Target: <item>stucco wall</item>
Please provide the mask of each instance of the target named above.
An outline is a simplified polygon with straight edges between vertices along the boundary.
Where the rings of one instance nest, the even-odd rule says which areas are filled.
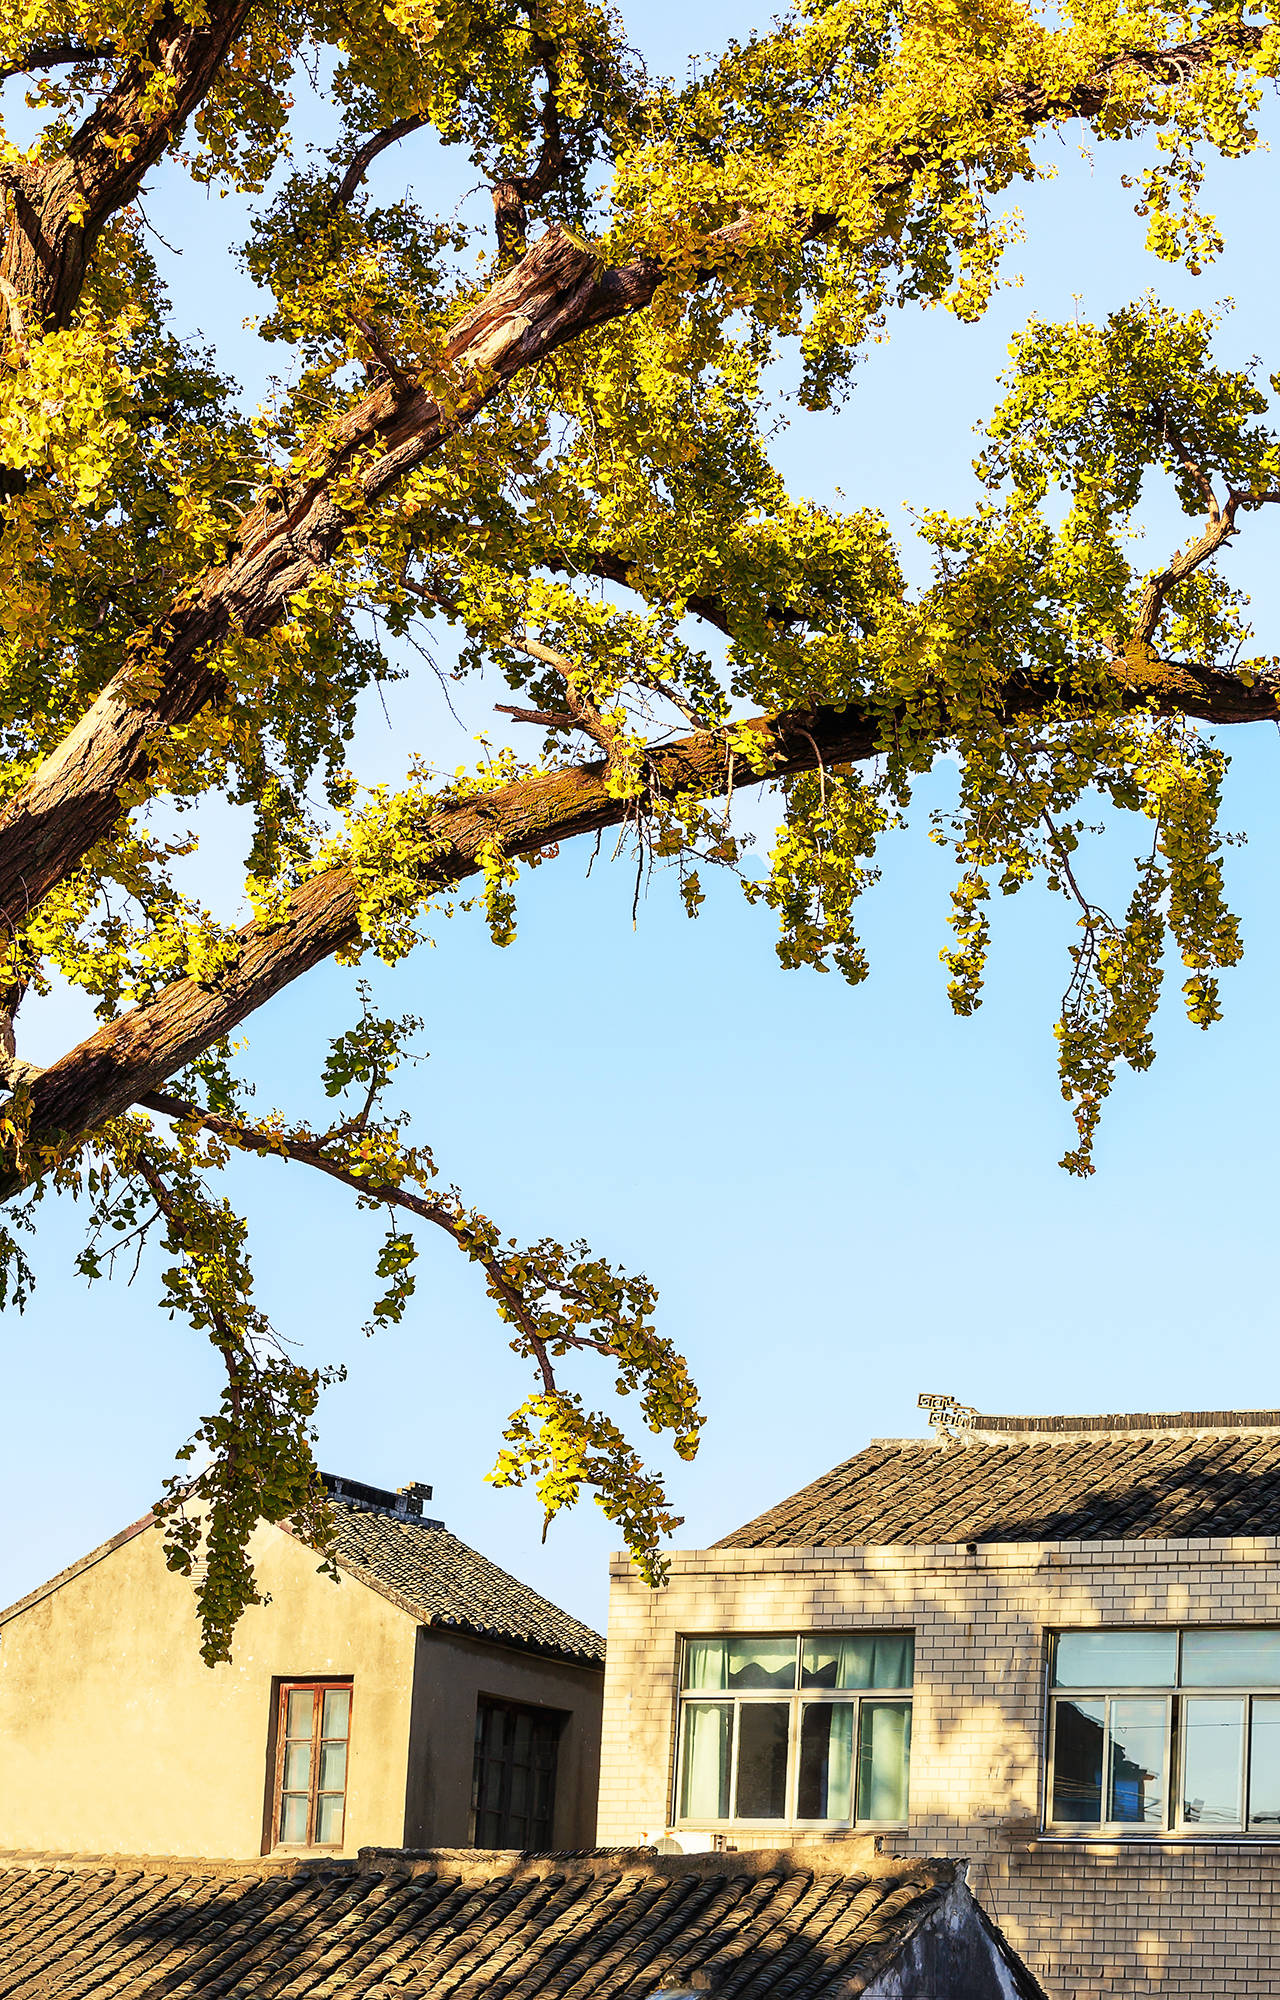
[[[613,1564],[598,1836],[602,1844],[632,1844],[662,1836],[671,1816],[678,1646],[683,1634],[900,1627],[916,1633],[910,1829],[882,1841],[896,1850],[971,1856],[970,1885],[1051,1993],[1063,2000],[1093,2000],[1101,1993],[1181,2000],[1210,1991],[1224,2000],[1280,1991],[1280,1843],[1236,1839],[1126,1842],[1026,1842],[1025,1824],[1040,1821],[1046,1634],[1055,1627],[1140,1623],[1280,1623],[1280,1541],[1258,1540],[983,1545],[973,1556],[962,1546],[692,1551],[674,1556],[669,1585],[651,1593],[622,1557]],[[731,1834],[738,1844],[778,1844],[779,1832]]]
[[[248,1610],[235,1637],[233,1663],[209,1670],[199,1657],[192,1584],[164,1569],[160,1531],[150,1526],[0,1626],[0,1849],[248,1858],[262,1851],[273,1677],[354,1676],[345,1853],[364,1845],[398,1845],[402,1840],[416,1626],[412,1618],[350,1578],[336,1584],[316,1573],[316,1556],[277,1528],[262,1528],[254,1537],[251,1554],[270,1603]]]
[[[411,1846],[468,1844],[477,1699],[482,1695],[551,1709],[564,1716],[558,1740],[553,1843],[558,1848],[583,1848],[594,1844],[603,1678],[600,1670],[559,1663],[518,1650],[495,1647],[430,1629],[419,1634],[414,1693],[405,1840]]]

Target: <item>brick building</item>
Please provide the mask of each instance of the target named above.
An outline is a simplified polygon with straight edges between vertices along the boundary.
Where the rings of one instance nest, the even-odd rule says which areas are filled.
[[[973,1889],[1054,1998],[1280,1994],[1280,1411],[1080,1418],[986,1418],[936,1398],[931,1438],[880,1441],[710,1549],[676,1554],[667,1588],[650,1593],[623,1560],[615,1564],[611,1597],[598,1838],[606,1844],[666,1840],[683,1850],[856,1840],[871,1834],[886,1853],[968,1856]]]

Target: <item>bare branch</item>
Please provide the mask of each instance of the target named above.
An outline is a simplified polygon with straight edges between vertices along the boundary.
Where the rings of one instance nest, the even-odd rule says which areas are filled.
[[[1220,511],[1215,505],[1215,514],[1202,534],[1171,560],[1165,569],[1148,578],[1139,597],[1130,645],[1141,651],[1150,647],[1171,590],[1216,553],[1236,532],[1235,518],[1238,504],[1234,495]]]
[[[543,558],[546,567],[554,572],[594,576],[633,590],[650,601],[648,594],[636,578],[640,565],[632,559],[606,549],[571,558],[550,556]],[[685,609],[727,636],[733,636],[731,612],[723,597],[713,592],[691,594],[683,600]],[[758,607],[759,613],[769,622],[782,629],[809,622],[803,614],[793,608],[770,603]]]
[[[616,742],[616,731],[607,723],[596,705],[585,692],[581,671],[568,656],[544,645],[521,630],[502,633],[500,642],[550,668],[560,676],[571,715],[564,723],[556,717],[554,726],[577,726],[609,756]],[[401,586],[411,594],[455,616],[460,616],[456,606],[442,596],[416,583],[405,574],[400,577]],[[521,719],[528,719],[533,712],[521,711]]]
[[[546,1393],[555,1394],[556,1383],[552,1366],[539,1326],[519,1288],[510,1280],[497,1257],[480,1246],[463,1210],[449,1201],[422,1196],[393,1181],[355,1172],[349,1163],[331,1153],[313,1136],[256,1127],[218,1115],[164,1092],[152,1092],[140,1101],[144,1107],[188,1125],[207,1130],[237,1148],[264,1157],[284,1157],[317,1170],[352,1190],[363,1199],[403,1210],[445,1232],[486,1274],[493,1295],[502,1303],[534,1353]],[[559,1336],[568,1345],[601,1349],[599,1341],[565,1332]]]
[[[546,711],[532,710],[506,704],[495,704],[495,712],[506,714],[519,721],[552,729],[576,730],[583,726],[574,715]]]
[[[368,140],[356,151],[331,199],[330,208],[335,209],[347,206],[360,186],[370,165],[384,150],[428,124],[430,119],[424,114],[400,119]]]

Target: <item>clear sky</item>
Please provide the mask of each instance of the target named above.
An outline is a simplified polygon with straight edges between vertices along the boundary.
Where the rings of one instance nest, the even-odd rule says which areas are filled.
[[[951,869],[917,829],[891,838],[863,919],[873,974],[860,989],[777,966],[769,918],[723,881],[692,925],[660,876],[631,924],[632,864],[587,868],[586,848],[521,878],[518,942],[498,953],[473,919],[457,919],[395,972],[372,973],[381,1004],[425,1016],[426,1060],[399,1092],[444,1171],[513,1234],[576,1236],[658,1282],[663,1324],[690,1359],[711,1419],[698,1461],[669,1467],[686,1545],[710,1541],[878,1436],[919,1432],[918,1391],[946,1391],[987,1411],[1088,1411],[1280,1404],[1275,1358],[1277,1064],[1280,734],[1269,726],[1233,741],[1227,820],[1250,835],[1227,859],[1228,890],[1245,923],[1245,965],[1225,981],[1226,1022],[1204,1035],[1180,1020],[1172,975],[1154,1070],[1116,1089],[1090,1182],[1071,1181],[1055,1164],[1070,1135],[1054,1077],[1052,1032],[1072,934],[1066,904],[1033,891],[999,908],[986,1004],[970,1022],[951,1017],[940,963]],[[544,1548],[536,1503],[484,1485],[505,1411],[527,1391],[475,1273],[444,1240],[426,1244],[416,1300],[399,1330],[364,1341],[376,1228],[337,1190],[280,1163],[244,1163],[236,1177],[253,1220],[260,1291],[278,1326],[313,1360],[347,1361],[350,1378],[323,1401],[321,1464],[376,1483],[432,1482],[435,1512],[465,1538],[584,1617],[603,1620],[610,1527],[590,1504],[555,1525]],[[1091,162],[1056,140],[1057,180],[1019,194],[1030,236],[1008,267],[1025,275],[975,328],[918,309],[896,320],[841,413],[795,420],[777,447],[795,491],[881,506],[905,536],[904,505],[972,506],[972,425],[990,409],[1010,333],[1030,315],[1097,318],[1150,287],[1177,305],[1235,300],[1218,339],[1223,361],[1261,353],[1273,368],[1275,167],[1268,155],[1213,173],[1228,254],[1197,281],[1146,258],[1114,148]],[[35,1304],[2,1324],[0,1605],[142,1513],[217,1384],[198,1338],[157,1311],[155,1273],[89,1290],[69,1273],[78,1216],[46,1208]],[[184,255],[172,278],[187,326],[202,328],[253,394],[273,361],[240,326],[256,304],[222,247],[238,234],[234,208],[162,180],[147,213]],[[353,975],[328,966],[249,1024],[260,1102],[308,1114],[319,1053],[350,1017]],[[470,731],[494,728],[489,694],[463,692],[459,726],[427,677],[366,719],[361,768],[395,778],[416,748],[449,765],[472,757]],[[629,16],[633,37],[663,69],[745,27],[740,7],[677,8],[668,1]],[[1262,648],[1280,649],[1276,524],[1264,519],[1229,561],[1253,595]],[[51,1060],[77,1031],[75,1010],[58,1001],[27,1025],[21,1054]],[[439,162],[397,157],[431,204]],[[1129,855],[1090,858],[1101,898]],[[944,764],[916,814],[948,797]],[[1170,523],[1153,515],[1152,561],[1162,552]]]

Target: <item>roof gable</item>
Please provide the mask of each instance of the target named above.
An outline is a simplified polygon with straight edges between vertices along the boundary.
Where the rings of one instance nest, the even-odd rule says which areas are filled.
[[[398,1513],[357,1500],[335,1499],[330,1503],[336,1526],[337,1567],[418,1622],[590,1667],[603,1665],[605,1646],[602,1636],[448,1532],[441,1522]],[[149,1513],[0,1612],[0,1627],[71,1582],[157,1523]],[[282,1523],[280,1529],[301,1547],[307,1546]]]

